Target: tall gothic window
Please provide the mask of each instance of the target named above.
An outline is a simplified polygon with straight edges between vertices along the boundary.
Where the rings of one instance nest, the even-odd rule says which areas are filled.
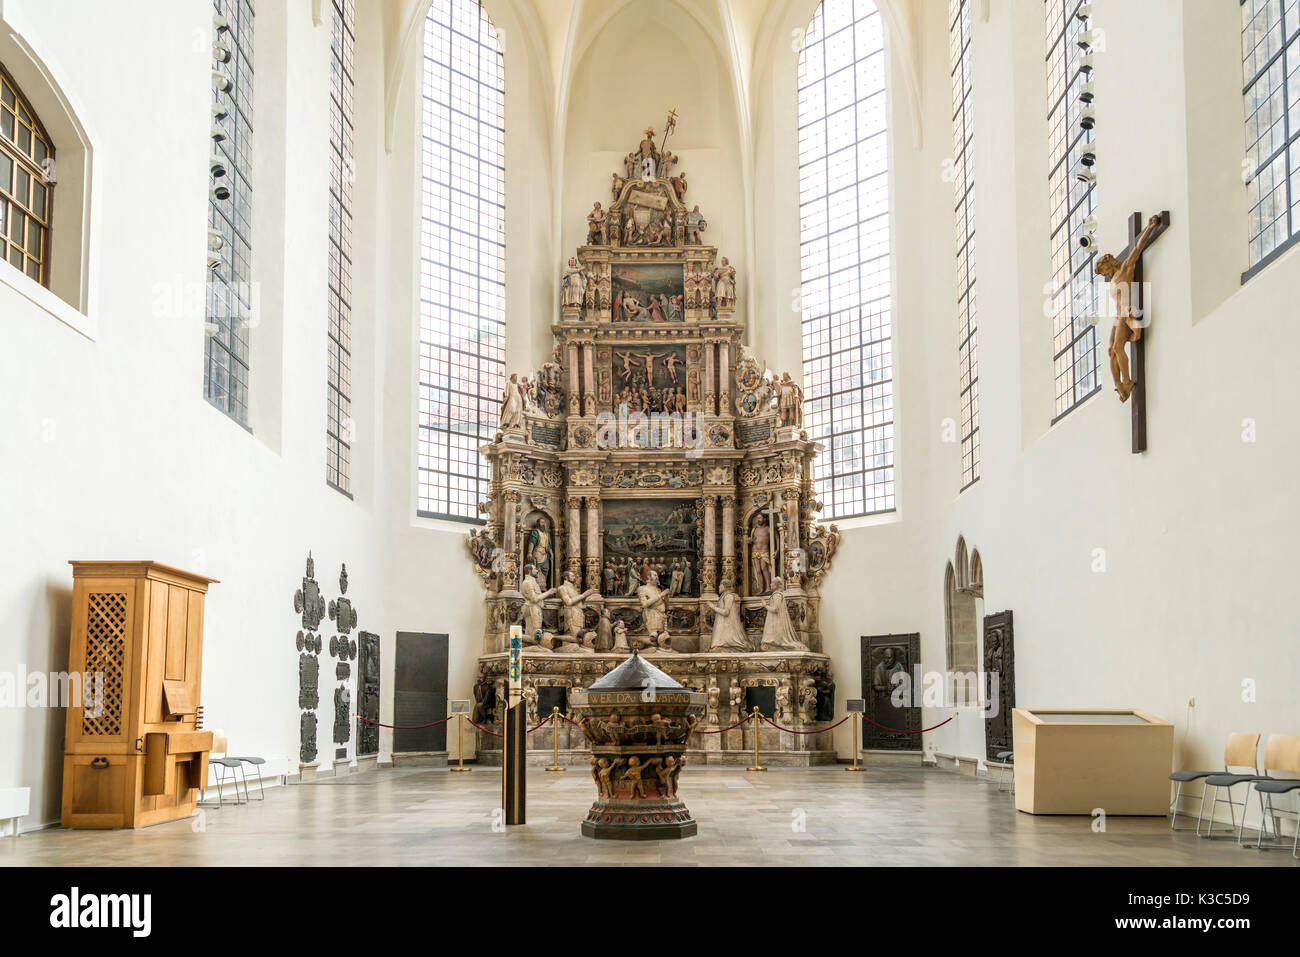
[[[1083,162],[1092,147],[1093,131],[1082,127],[1084,97],[1090,98],[1091,58],[1078,43],[1086,25],[1079,17],[1082,0],[1045,0],[1046,38],[1049,52],[1046,61],[1048,107],[1051,276],[1049,311],[1052,319],[1055,390],[1055,420],[1069,412],[1099,389],[1099,342],[1096,328],[1090,320],[1098,314],[1097,285],[1093,280],[1094,248],[1079,244],[1083,222],[1096,211],[1095,166]]]
[[[954,153],[952,170],[955,190],[956,283],[957,287],[960,409],[961,484],[964,489],[978,480],[980,462],[977,334],[974,195],[972,138],[973,134],[973,104],[971,92],[971,67],[970,44],[971,33],[970,0],[950,0],[950,52],[953,104]]]
[[[798,62],[801,279],[804,376],[806,389],[805,422],[811,437],[827,446],[814,467],[815,487],[827,518],[843,518],[894,509],[894,436],[887,110],[882,19],[873,0],[824,0],[809,25]]]
[[[255,291],[251,281],[251,147],[253,88],[253,7],[250,0],[214,0],[215,28],[212,68],[213,111],[210,171],[209,236],[209,273],[207,285],[204,389],[207,400],[240,423],[248,424],[249,328],[254,317]]]
[[[0,258],[32,279],[49,286],[50,236],[50,215],[53,191],[54,153],[51,141],[31,108],[7,72],[0,65]]]
[[[1242,48],[1248,170],[1249,222],[1248,268],[1243,280],[1270,263],[1300,237],[1300,5],[1294,0],[1241,0]]]
[[[350,351],[351,345],[351,269],[353,150],[353,94],[354,0],[332,0],[333,14],[332,25],[330,96],[330,198],[328,285],[328,364],[327,483],[345,493],[350,493],[351,411]]]
[[[425,516],[478,521],[477,503],[487,497],[489,470],[477,451],[495,432],[504,377],[504,62],[494,28],[478,0],[433,0],[426,20],[423,87],[423,178],[418,445],[418,513]]]

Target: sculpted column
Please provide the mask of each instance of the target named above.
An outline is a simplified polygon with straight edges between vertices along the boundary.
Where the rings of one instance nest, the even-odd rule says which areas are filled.
[[[719,344],[719,393],[718,414],[728,414],[732,411],[729,399],[729,388],[731,376],[730,368],[729,343],[725,341]]]
[[[705,352],[706,361],[704,399],[706,415],[713,415],[717,413],[715,383],[715,341],[706,341]]]
[[[595,588],[598,594],[603,594],[601,586],[602,556],[602,540],[601,531],[600,500],[598,496],[588,496],[583,500],[586,507],[586,588]]]
[[[581,557],[582,547],[580,513],[581,497],[570,495],[566,500],[566,509],[567,513],[566,522],[567,553],[566,570],[574,573],[575,583],[582,580]]]
[[[741,583],[736,575],[735,534],[736,514],[735,510],[736,500],[734,495],[724,495],[722,499],[723,505],[723,517],[722,540],[723,544],[722,573],[723,580],[730,580],[739,593],[741,589]]]
[[[716,511],[718,496],[706,494],[703,498],[704,504],[703,543],[703,558],[700,576],[701,596],[716,594],[717,578],[716,535]]]
[[[578,346],[576,342],[570,341],[567,346],[567,363],[569,375],[569,390],[568,405],[570,414],[580,415],[580,398]]]
[[[784,564],[786,569],[786,584],[788,588],[802,587],[802,575],[805,568],[804,562],[796,556],[800,547],[800,510],[799,506],[800,496],[798,489],[787,489],[782,492],[785,512],[785,531],[786,535]]]
[[[596,392],[594,376],[594,363],[593,359],[594,341],[583,342],[583,369],[584,381],[583,414],[588,416],[596,414]]]
[[[518,589],[520,569],[518,551],[520,545],[516,532],[519,491],[512,489],[503,492],[504,508],[503,545],[504,559],[502,574],[502,591],[514,591]]]

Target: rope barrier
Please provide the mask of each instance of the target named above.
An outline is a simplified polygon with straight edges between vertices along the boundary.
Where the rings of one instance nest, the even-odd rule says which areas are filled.
[[[387,724],[367,718],[359,714],[354,714],[353,717],[372,725],[385,728],[403,730],[412,730],[423,729],[443,724],[456,717],[455,713],[442,720],[418,725],[399,725]]]
[[[466,717],[465,720],[479,730],[494,737],[500,738],[504,735],[493,731],[478,724],[468,717]]]
[[[720,734],[740,726],[750,720],[750,716],[745,716],[734,724],[725,728],[710,730],[700,730],[696,729],[691,733],[698,734]]]
[[[804,735],[817,734],[832,730],[847,721],[852,715],[852,713],[848,714],[838,722],[834,724],[824,728],[808,730],[800,730],[790,729],[780,726],[770,719],[760,713],[760,717],[768,724],[782,731],[794,734]]]
[[[958,715],[955,713],[950,717],[935,725],[915,731],[891,728],[880,724],[871,719],[863,715],[861,719],[880,729],[894,733],[909,734],[919,734],[929,732],[945,725],[955,719]]]
[[[545,725],[551,722],[552,718],[548,715],[536,725],[528,729],[526,733],[532,733],[538,730]]]

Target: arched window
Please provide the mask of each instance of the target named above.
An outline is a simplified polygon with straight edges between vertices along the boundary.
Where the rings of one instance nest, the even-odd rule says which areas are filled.
[[[1078,240],[1085,220],[1096,212],[1095,168],[1092,150],[1094,135],[1090,124],[1086,130],[1081,123],[1085,100],[1091,102],[1092,55],[1080,45],[1080,34],[1086,30],[1087,11],[1082,0],[1045,0],[1046,39],[1049,50],[1046,63],[1048,103],[1050,240],[1051,256],[1050,312],[1052,317],[1055,390],[1054,421],[1072,410],[1099,389],[1099,342],[1095,325],[1090,320],[1098,314],[1097,284],[1093,272],[1095,247],[1084,247]]]
[[[1241,0],[1243,68],[1248,170],[1249,220],[1248,268],[1244,280],[1276,259],[1300,237],[1300,118],[1300,89],[1297,85],[1297,73],[1300,69],[1300,22],[1294,0]]]
[[[351,270],[353,138],[353,96],[354,0],[332,0],[332,22],[330,100],[330,197],[328,287],[328,364],[327,483],[345,493],[350,493],[351,419]]]
[[[503,385],[505,306],[504,267],[504,60],[493,26],[477,0],[433,0],[426,20],[423,83],[423,188],[421,262],[417,510],[423,516],[478,521],[477,503],[488,496],[489,469],[477,449],[495,433]]]
[[[956,275],[958,300],[959,394],[961,459],[961,487],[965,488],[978,480],[980,463],[977,334],[973,160],[973,105],[971,92],[970,17],[970,0],[950,0],[950,47],[953,105],[954,152],[952,169],[955,189],[955,240],[957,252]]]
[[[251,186],[253,71],[253,8],[247,0],[214,0],[214,33],[212,70],[213,112],[209,226],[209,274],[207,288],[204,390],[208,401],[242,424],[248,422],[249,331],[254,311],[254,289],[251,279]]]
[[[801,272],[804,374],[806,389],[805,420],[810,436],[827,446],[814,467],[815,490],[828,518],[842,518],[894,509],[894,437],[887,111],[882,19],[872,0],[823,0],[810,24],[798,62]]]
[[[32,279],[49,287],[50,227],[53,189],[54,152],[51,140],[9,74],[0,65],[0,258]]]

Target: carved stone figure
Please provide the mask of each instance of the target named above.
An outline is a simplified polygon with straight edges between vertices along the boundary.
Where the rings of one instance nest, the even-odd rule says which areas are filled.
[[[734,267],[730,266],[728,259],[723,257],[720,264],[713,272],[715,305],[720,309],[734,308],[736,300],[736,291],[735,287],[736,271]]]
[[[803,390],[799,385],[792,380],[789,372],[784,372],[778,386],[779,392],[778,406],[781,426],[798,427],[802,425]]]
[[[568,264],[564,270],[561,283],[562,289],[562,307],[579,308],[583,305],[586,289],[586,272],[578,266],[576,258],[570,257]]]
[[[544,515],[538,518],[536,523],[528,534],[526,560],[536,567],[541,576],[539,584],[549,584],[551,577],[553,538],[551,532],[549,519]]]
[[[538,703],[538,693],[536,687],[531,683],[525,683],[523,689],[523,696],[526,706],[526,714],[529,725],[537,724],[538,719],[537,705]]]
[[[742,685],[737,681],[733,679],[729,688],[729,703],[731,711],[731,719],[734,721],[740,718],[743,707],[743,700],[744,690]]]
[[[1115,304],[1115,322],[1111,332],[1108,347],[1111,371],[1116,391],[1123,403],[1127,400],[1133,389],[1126,344],[1140,339],[1143,329],[1141,318],[1134,314],[1132,296],[1135,267],[1151,240],[1153,230],[1162,223],[1160,215],[1153,215],[1128,256],[1121,262],[1113,254],[1105,254],[1095,263],[1095,271],[1109,283]]]
[[[779,577],[773,580],[771,593],[764,602],[764,607],[767,612],[760,647],[764,651],[805,651],[809,650],[797,637],[787,609],[784,594],[784,581]]]
[[[679,202],[684,202],[684,198],[688,188],[688,185],[685,171],[677,176],[671,177],[669,181]]]
[[[523,619],[523,641],[527,644],[538,644],[543,628],[543,601],[554,594],[557,589],[542,590],[537,581],[537,567],[531,564],[526,567],[525,575],[520,584],[520,590],[524,600],[522,615]]]
[[[752,593],[758,595],[764,594],[772,589],[773,573],[771,549],[771,532],[767,524],[766,514],[760,513],[755,517],[753,526],[747,541],[750,548]]]
[[[706,606],[714,612],[714,627],[711,646],[711,651],[734,652],[747,652],[752,650],[741,621],[739,603],[730,580],[724,580],[717,604],[705,602]]]
[[[906,670],[902,662],[897,659],[895,648],[886,646],[883,650],[881,659],[873,669],[872,688],[876,692],[892,693],[894,686],[894,677],[899,674],[906,674]]]
[[[660,647],[663,648],[663,641],[667,636],[666,595],[659,587],[657,574],[652,570],[645,583],[637,589],[637,596],[645,616],[647,634],[653,637],[658,636],[660,640]]]
[[[587,241],[588,245],[608,245],[607,216],[600,203],[596,202],[587,217],[588,225],[588,234]]]
[[[627,625],[621,618],[614,621],[614,645],[613,650],[616,652],[625,652],[630,650],[627,638]]]
[[[612,193],[613,201],[617,202],[621,194],[623,188],[626,182],[626,178],[622,177],[616,171],[612,175]]]
[[[686,227],[687,243],[699,246],[702,242],[702,233],[707,227],[707,223],[697,203],[686,217]]]
[[[814,680],[810,677],[805,677],[800,680],[799,710],[801,719],[806,723],[811,723],[816,720],[817,707],[816,706],[817,694],[814,684]]]
[[[710,675],[708,685],[707,720],[709,727],[716,727],[718,724],[718,710],[720,694],[720,689],[717,682],[716,676]]]
[[[597,652],[606,652],[612,650],[614,644],[613,631],[613,623],[610,617],[610,610],[606,607],[602,607],[597,623],[597,635],[593,647]]]
[[[585,600],[596,593],[595,588],[580,592],[575,582],[576,576],[572,570],[565,572],[563,581],[556,591],[563,605],[560,610],[564,635],[579,639],[585,629]]]
[[[522,431],[524,423],[523,419],[525,396],[518,380],[517,374],[511,374],[503,390],[499,427],[503,431]]]

